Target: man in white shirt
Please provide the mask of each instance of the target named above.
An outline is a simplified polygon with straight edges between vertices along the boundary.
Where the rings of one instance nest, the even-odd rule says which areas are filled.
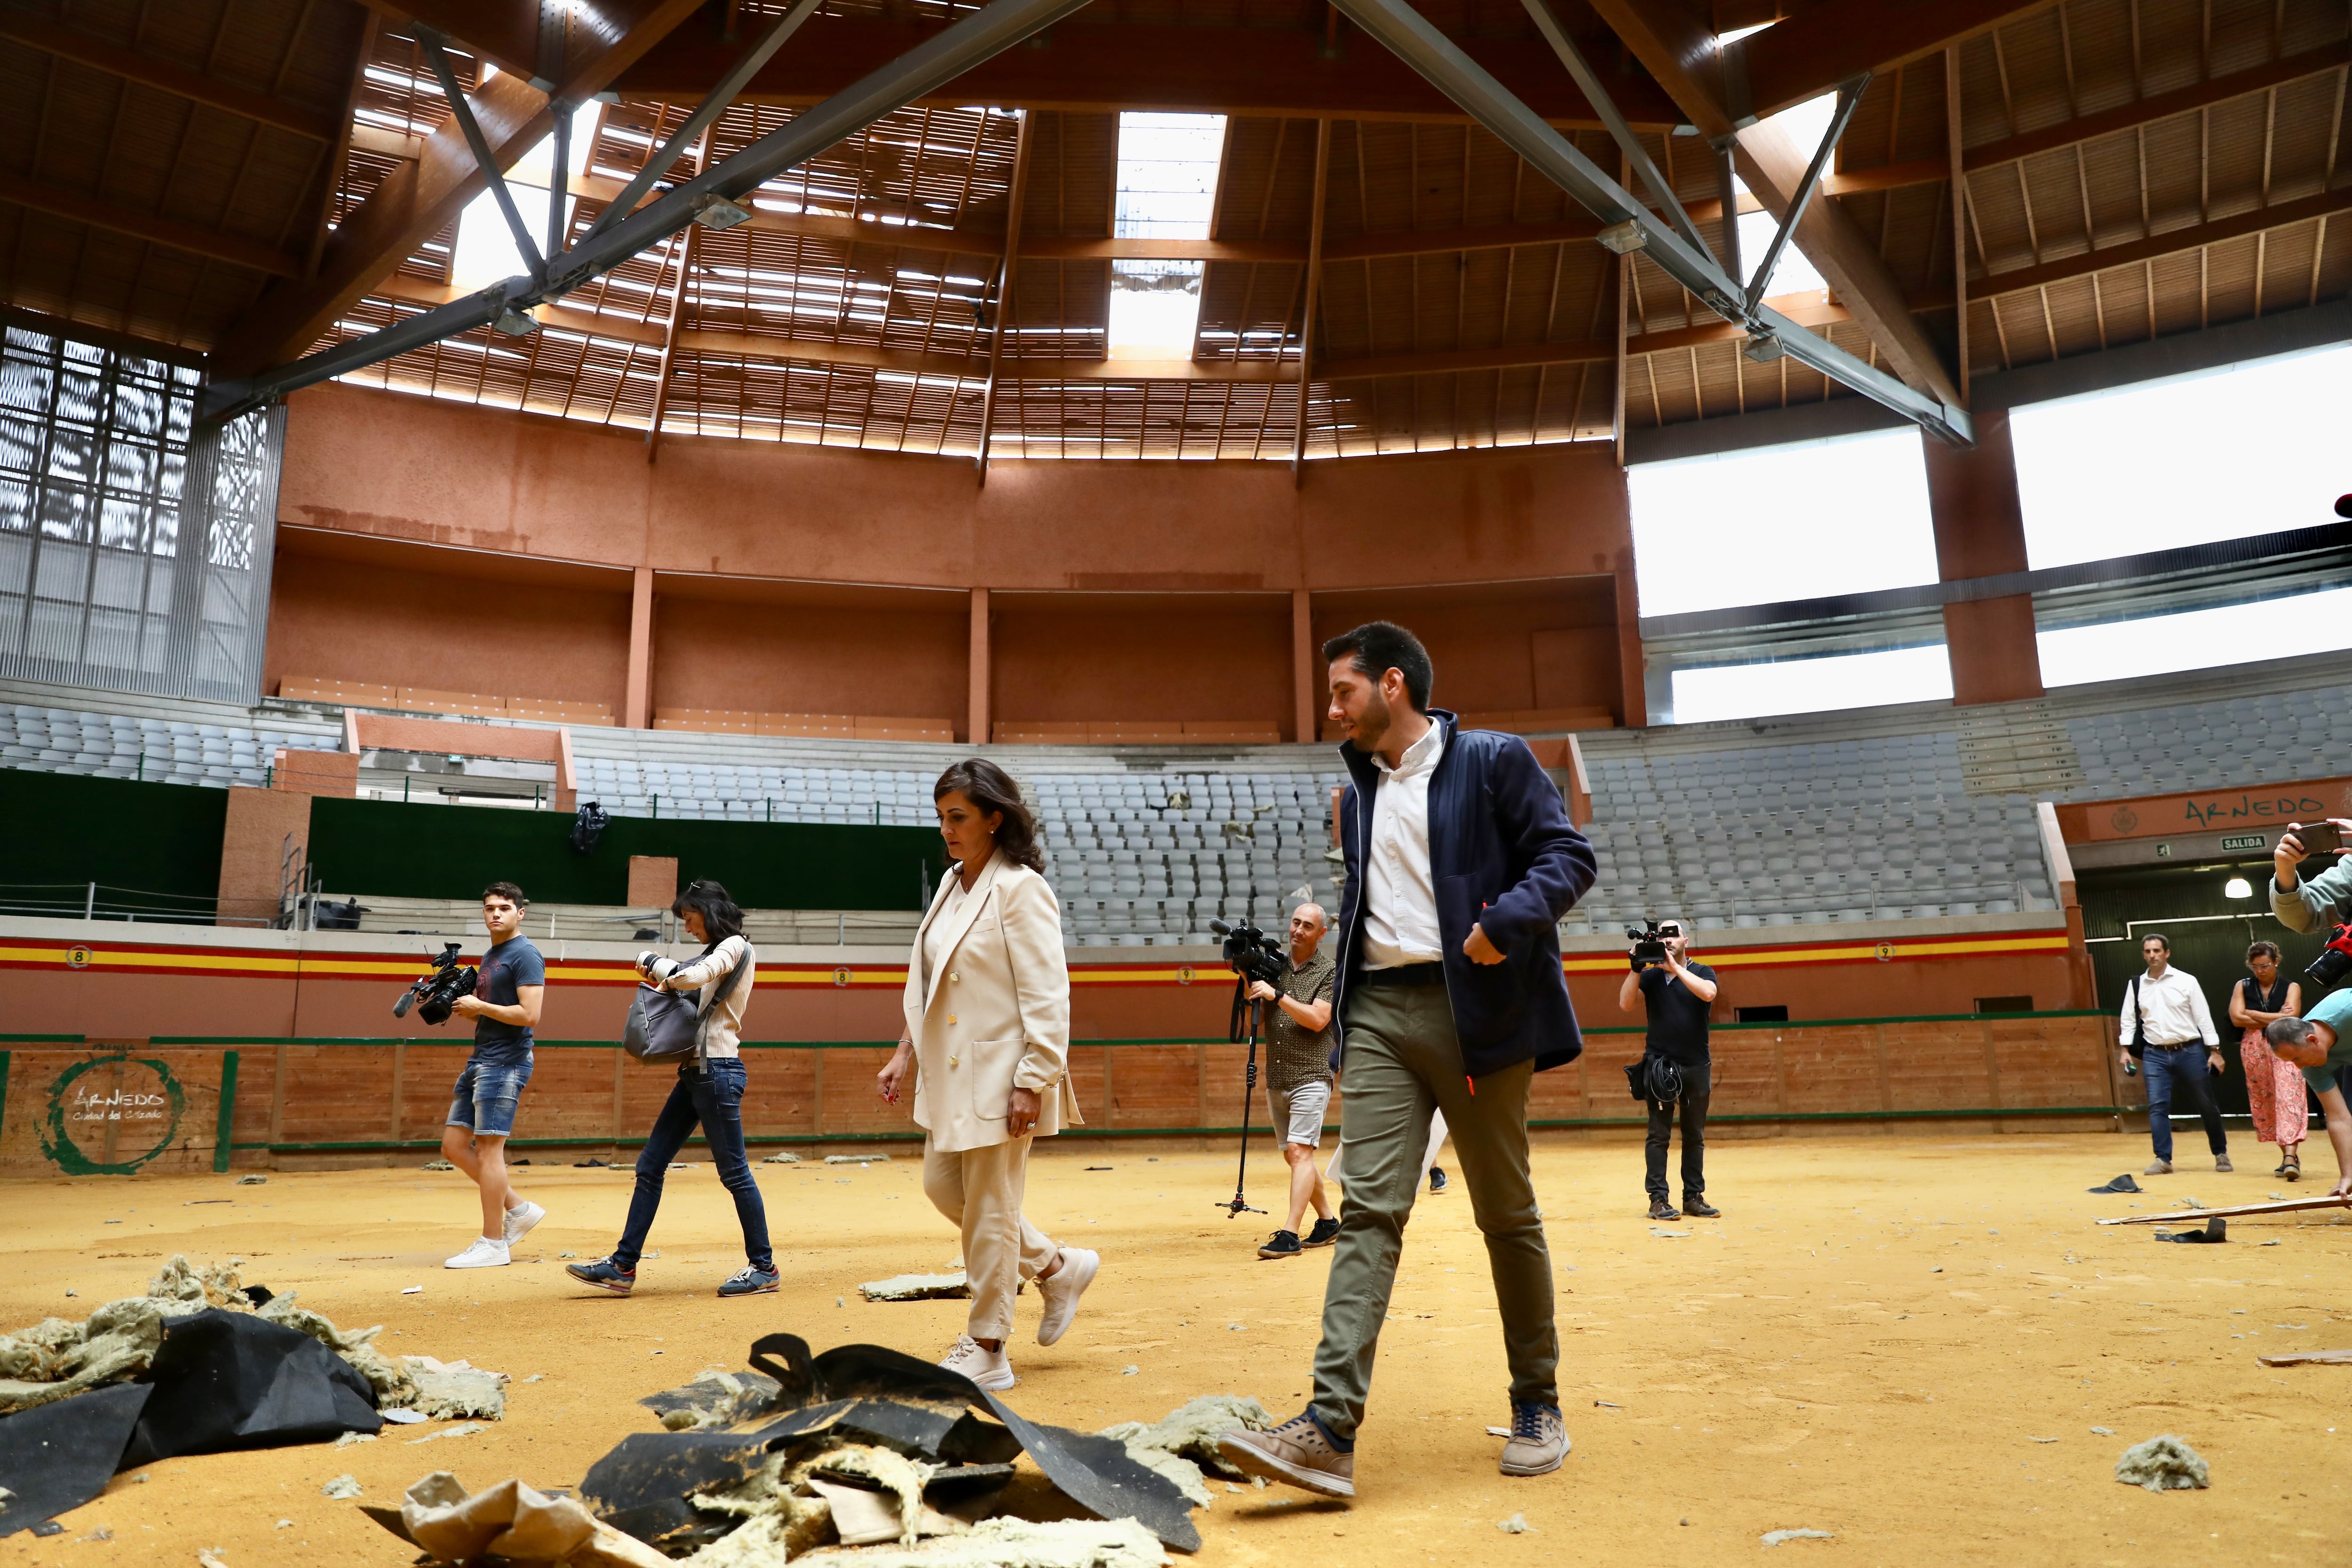
[[[2225,1063],[2204,992],[2193,976],[2170,966],[2170,946],[2167,937],[2152,933],[2141,942],[2146,974],[2134,977],[2124,996],[2119,1021],[2120,1058],[2128,1072],[2138,1055],[2146,1076],[2154,1159],[2145,1174],[2172,1173],[2173,1143],[2169,1110],[2174,1090],[2182,1091],[2200,1114],[2218,1172],[2231,1172],[2223,1126],[2209,1075],[2221,1072]]]
[[[1226,1433],[1219,1453],[1245,1472],[1334,1498],[1352,1498],[1354,1446],[1366,1412],[1381,1327],[1387,1321],[1406,1227],[1422,1181],[1432,1114],[1443,1110],[1489,1263],[1511,1421],[1497,1463],[1507,1478],[1555,1473],[1570,1446],[1559,1400],[1555,1283],[1529,1165],[1527,1110],[1532,1074],[1574,1060],[1582,1045],[1562,973],[1556,923],[1592,883],[1594,854],[1568,819],[1559,791],[1518,737],[1461,728],[1453,713],[1429,705],[1433,670],[1426,649],[1403,627],[1375,621],[1327,642],[1332,717],[1348,737],[1340,753],[1351,777],[1339,813],[1348,872],[1336,950],[1336,1013],[1342,1025],[1341,1116],[1348,1172],[1346,1199],[1328,1276],[1309,1408],[1274,1431]],[[1425,1426],[1401,1439],[1411,1447],[1437,1440]]]

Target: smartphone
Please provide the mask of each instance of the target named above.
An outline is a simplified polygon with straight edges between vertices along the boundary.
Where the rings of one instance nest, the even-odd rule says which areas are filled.
[[[2302,846],[2306,855],[2342,851],[2344,847],[2343,830],[2333,822],[2321,822],[2293,829],[2293,835]]]

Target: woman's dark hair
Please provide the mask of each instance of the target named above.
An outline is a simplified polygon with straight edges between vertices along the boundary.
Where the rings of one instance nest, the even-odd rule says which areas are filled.
[[[1002,820],[995,832],[995,848],[1009,860],[1041,873],[1045,870],[1044,858],[1036,843],[1035,822],[1013,781],[999,765],[978,757],[952,763],[934,784],[934,802],[951,793],[961,793],[983,815],[1001,814]]]
[[[2250,963],[2257,956],[2266,955],[2275,963],[2282,962],[2282,952],[2277,945],[2266,940],[2252,942],[2246,952],[2246,961]]]
[[[706,952],[729,937],[741,935],[743,929],[743,913],[721,884],[714,880],[698,879],[690,882],[674,901],[669,912],[681,918],[690,910],[701,915],[707,933]]]

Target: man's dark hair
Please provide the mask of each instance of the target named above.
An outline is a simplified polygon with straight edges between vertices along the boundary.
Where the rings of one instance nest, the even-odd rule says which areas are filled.
[[[2309,1043],[2314,1027],[2307,1019],[2290,1016],[2275,1019],[2263,1030],[2266,1043],[2272,1046],[2300,1046]]]
[[[1378,683],[1391,668],[1401,671],[1409,700],[1417,711],[1428,711],[1434,668],[1425,647],[1409,630],[1385,620],[1367,623],[1326,641],[1321,651],[1327,664],[1349,657],[1353,668]]]
[[[509,881],[494,881],[487,887],[482,896],[485,901],[494,897],[506,899],[519,908],[527,908],[530,901],[518,886]]]
[[[2172,952],[2172,946],[2168,937],[2160,933],[2148,933],[2140,940],[2143,949],[2147,942],[2154,942],[2160,945],[2168,955]]]

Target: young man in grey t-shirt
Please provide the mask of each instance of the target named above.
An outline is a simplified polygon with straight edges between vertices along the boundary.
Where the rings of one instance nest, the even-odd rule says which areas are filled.
[[[528,901],[514,883],[495,881],[484,892],[483,919],[492,944],[479,962],[476,991],[454,1003],[453,1014],[474,1021],[474,1051],[457,1081],[444,1131],[443,1155],[477,1183],[482,1213],[482,1232],[464,1250],[446,1260],[446,1268],[504,1267],[510,1261],[509,1248],[543,1218],[546,1211],[514,1192],[504,1153],[520,1100],[532,1071],[533,1030],[540,1017],[546,986],[542,955],[520,931]]]
[[[1332,958],[1318,951],[1330,922],[1319,905],[1306,902],[1294,910],[1289,925],[1290,967],[1279,989],[1263,981],[1251,983],[1246,994],[1267,1006],[1265,1032],[1268,1103],[1284,1157],[1291,1168],[1287,1223],[1259,1248],[1260,1258],[1296,1258],[1307,1247],[1330,1245],[1339,1229],[1316,1164],[1334,1080],[1328,1059],[1337,1037],[1332,1016],[1336,970]],[[1302,1240],[1298,1228],[1310,1204],[1318,1217],[1313,1229]]]

